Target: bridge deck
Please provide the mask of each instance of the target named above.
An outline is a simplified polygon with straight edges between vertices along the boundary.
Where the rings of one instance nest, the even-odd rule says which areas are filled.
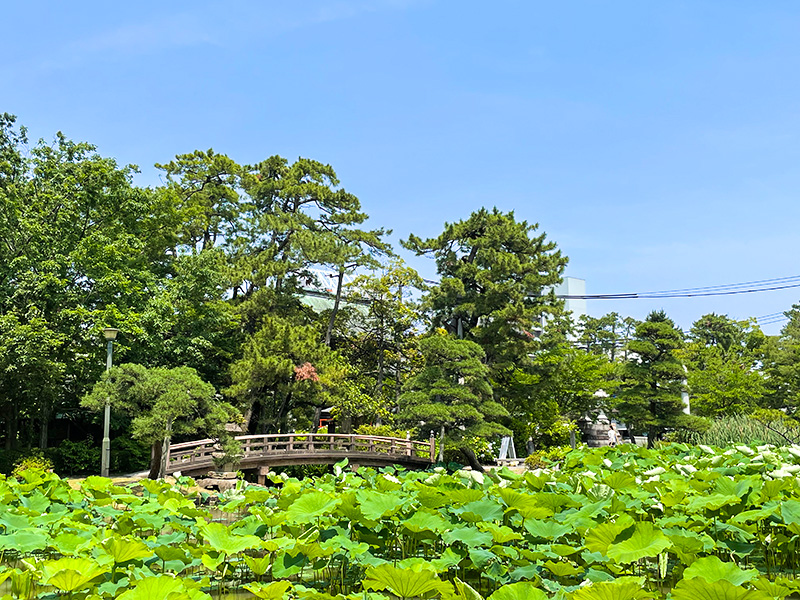
[[[348,457],[351,464],[370,466],[381,466],[396,464],[411,468],[425,468],[431,464],[435,456],[435,445],[432,437],[428,442],[389,437],[346,434],[296,434],[285,434],[246,435],[236,437],[242,446],[243,456],[236,466],[241,469],[251,469],[261,467],[273,467],[306,464],[332,464]],[[196,475],[203,474],[213,469],[213,458],[219,455],[220,450],[214,439],[206,439],[170,445],[166,461],[166,472],[170,474],[179,471],[185,474]]]

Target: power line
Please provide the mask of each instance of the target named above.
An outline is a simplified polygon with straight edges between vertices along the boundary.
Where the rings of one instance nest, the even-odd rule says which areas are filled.
[[[688,288],[681,290],[671,290],[652,292],[613,294],[560,295],[556,296],[563,299],[587,299],[608,300],[631,299],[652,299],[733,295],[781,290],[800,287],[800,276],[795,277],[765,280],[720,286],[709,286],[701,288]]]
[[[787,277],[750,281],[741,283],[657,291],[607,294],[585,294],[581,295],[567,294],[556,294],[556,298],[571,300],[610,300],[680,298],[735,295],[788,289],[800,287],[800,275]],[[439,285],[438,281],[423,279],[425,283],[432,285]],[[777,316],[782,313],[776,313],[765,317]]]

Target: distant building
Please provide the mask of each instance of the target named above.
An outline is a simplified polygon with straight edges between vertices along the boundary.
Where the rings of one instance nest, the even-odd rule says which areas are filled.
[[[572,312],[572,321],[576,323],[581,316],[587,315],[587,302],[585,298],[569,298],[569,296],[586,296],[586,280],[573,277],[564,277],[562,283],[556,286],[554,289],[555,294],[560,297],[564,297],[565,310]]]

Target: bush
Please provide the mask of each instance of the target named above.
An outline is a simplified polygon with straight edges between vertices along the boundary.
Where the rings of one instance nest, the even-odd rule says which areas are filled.
[[[546,449],[534,451],[525,460],[525,466],[531,470],[539,468],[551,468],[560,466],[563,462],[567,453],[571,451],[571,446],[559,446]]]
[[[359,435],[394,437],[405,439],[408,434],[408,430],[398,430],[393,428],[389,425],[365,425],[367,424],[358,426],[355,430],[355,433]]]
[[[73,476],[100,472],[102,448],[90,438],[77,442],[65,439],[56,447],[48,449],[47,453],[56,472],[63,476]]]
[[[110,469],[112,473],[133,473],[143,471],[149,469],[151,450],[150,446],[128,436],[119,436],[112,439],[111,446],[111,462]]]
[[[47,458],[42,455],[39,450],[33,453],[23,457],[16,461],[11,475],[16,478],[20,478],[22,472],[27,470],[48,471],[53,470],[53,463]]]

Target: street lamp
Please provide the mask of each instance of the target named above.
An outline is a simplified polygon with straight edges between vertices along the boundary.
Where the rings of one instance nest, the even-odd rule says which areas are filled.
[[[104,436],[102,442],[101,467],[101,476],[105,477],[109,477],[110,455],[110,399],[107,395],[105,406],[104,417]],[[102,329],[107,343],[107,350],[106,371],[110,370],[112,366],[112,362],[113,342],[120,330],[111,327]]]

